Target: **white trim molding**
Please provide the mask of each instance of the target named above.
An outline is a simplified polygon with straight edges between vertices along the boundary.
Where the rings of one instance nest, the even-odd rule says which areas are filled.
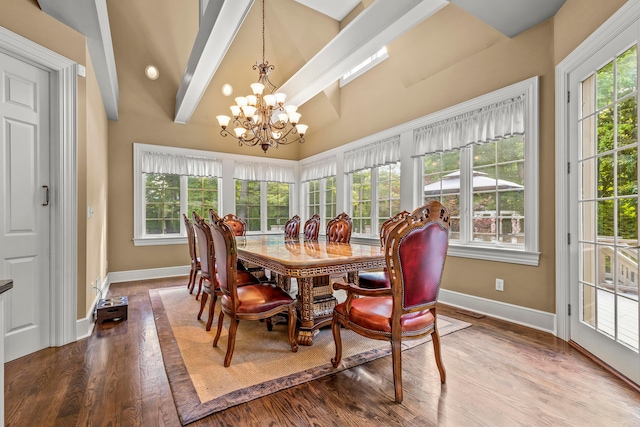
[[[479,297],[448,290],[440,288],[438,302],[489,316],[545,332],[547,332],[555,335],[556,316],[555,314],[502,302]]]
[[[143,280],[183,276],[188,276],[190,271],[190,266],[187,265],[183,266],[179,266],[159,268],[152,269],[134,270],[115,272],[110,272],[108,275],[108,286],[113,283],[125,282]]]
[[[0,51],[20,60],[33,64],[48,71],[50,75],[51,128],[50,157],[50,179],[52,191],[50,229],[50,346],[60,346],[76,340],[77,286],[77,121],[77,63],[0,26]]]
[[[603,47],[640,19],[640,0],[630,0],[625,4],[563,60],[557,65],[555,74],[556,88],[555,98],[556,126],[555,134],[556,146],[555,156],[556,160],[555,168],[556,194],[555,200],[556,250],[556,290],[557,336],[564,340],[570,340],[570,320],[568,314],[568,305],[570,301],[570,254],[571,248],[568,242],[571,218],[569,216],[570,209],[568,165],[570,160],[569,151],[569,105],[567,98],[569,91],[569,77],[571,73]],[[570,99],[578,99],[576,93]],[[575,242],[573,247],[577,248]]]

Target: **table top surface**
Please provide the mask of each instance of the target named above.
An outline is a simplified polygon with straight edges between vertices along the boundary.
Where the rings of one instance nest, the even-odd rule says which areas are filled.
[[[283,265],[287,267],[294,267],[332,265],[366,261],[384,261],[384,253],[379,245],[375,245],[352,243],[347,244],[341,243],[329,243],[323,240],[312,242],[301,239],[285,239],[283,235],[261,235],[257,236],[243,236],[236,239],[238,255],[241,259],[251,256]]]

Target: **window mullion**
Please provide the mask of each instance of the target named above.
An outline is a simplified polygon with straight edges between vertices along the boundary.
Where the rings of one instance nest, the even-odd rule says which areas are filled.
[[[373,167],[371,175],[371,190],[370,194],[371,222],[370,229],[371,227],[370,235],[376,235],[378,228],[378,189],[379,167]]]
[[[320,193],[319,195],[320,211],[321,218],[326,218],[327,216],[326,195],[326,183],[327,179],[323,177],[320,181],[319,189]],[[310,216],[310,212],[307,213],[307,218],[311,217]]]
[[[460,150],[460,244],[468,244],[471,240],[471,235],[473,227],[472,209],[473,197],[473,164],[471,156],[472,149],[468,148]]]
[[[268,212],[267,205],[267,182],[261,180],[260,185],[260,210],[261,214],[260,229],[263,234],[267,229],[268,220],[267,216]]]
[[[180,179],[180,212],[185,213],[189,216],[187,211],[188,207],[188,177],[181,174]],[[186,231],[184,221],[179,221],[180,225],[180,236],[186,236]]]

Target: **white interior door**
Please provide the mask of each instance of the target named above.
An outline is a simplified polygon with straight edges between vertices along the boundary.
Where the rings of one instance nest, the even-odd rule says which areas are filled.
[[[640,183],[638,170],[638,50],[639,26],[635,23],[571,73],[569,85],[572,98],[570,105],[570,210],[571,236],[577,236],[577,244],[572,243],[570,269],[571,339],[585,349],[636,383],[640,384],[639,328],[640,323],[638,293],[640,253],[638,235],[638,187]]]
[[[7,295],[5,303],[5,360],[11,360],[49,346],[49,211],[47,190],[49,183],[49,73],[43,70],[4,54],[0,52],[0,166],[1,170],[0,199],[0,278],[12,278],[15,286]]]

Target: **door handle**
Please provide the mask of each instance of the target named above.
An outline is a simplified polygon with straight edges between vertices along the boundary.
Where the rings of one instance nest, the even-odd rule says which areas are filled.
[[[41,205],[45,206],[48,206],[49,204],[49,188],[47,185],[43,185],[42,188],[45,189],[45,202]]]

